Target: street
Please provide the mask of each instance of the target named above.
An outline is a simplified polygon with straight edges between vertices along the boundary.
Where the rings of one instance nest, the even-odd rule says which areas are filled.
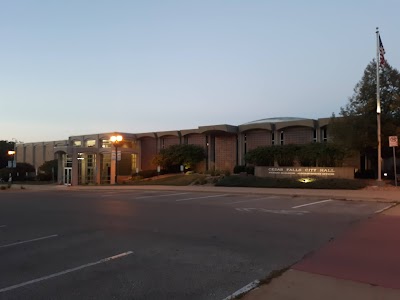
[[[41,191],[13,190],[0,193],[0,299],[203,299],[222,300],[244,286],[256,280],[265,278],[271,271],[287,267],[342,233],[352,224],[388,207],[390,203],[333,200],[325,198],[224,193],[152,190],[63,190]]]

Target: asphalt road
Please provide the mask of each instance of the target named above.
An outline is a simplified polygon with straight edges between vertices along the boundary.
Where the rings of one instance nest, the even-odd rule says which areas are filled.
[[[352,224],[388,206],[387,203],[337,201],[316,198],[251,195],[140,190],[108,191],[16,191],[0,192],[0,299],[163,299],[184,300],[211,299],[222,300],[252,281],[263,278],[273,270],[289,266],[342,232]]]

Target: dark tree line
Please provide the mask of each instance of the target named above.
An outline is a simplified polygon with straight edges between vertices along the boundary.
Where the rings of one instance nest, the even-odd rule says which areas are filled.
[[[5,140],[1,140],[0,143],[0,169],[4,168],[8,165],[8,161],[12,159],[8,153],[9,150],[13,150],[14,148],[14,142],[10,142]]]
[[[333,138],[334,143],[344,148],[347,153],[358,152],[367,157],[376,165],[377,163],[377,148],[378,144],[377,139],[377,92],[376,61],[372,60],[367,66],[361,79],[355,86],[353,94],[348,100],[347,104],[341,108],[339,116],[342,118],[332,117],[332,123],[330,127],[330,134]],[[388,142],[388,136],[399,136],[400,132],[400,72],[387,63],[380,71],[381,124],[381,132],[382,158],[391,157],[393,154]]]

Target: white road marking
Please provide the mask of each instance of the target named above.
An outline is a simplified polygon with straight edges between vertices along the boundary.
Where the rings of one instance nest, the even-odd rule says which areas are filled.
[[[211,198],[220,197],[227,196],[230,194],[222,194],[218,195],[213,195],[209,196],[197,197],[182,199],[175,200],[178,202],[192,200],[200,199]]]
[[[53,235],[37,238],[29,240],[18,242],[10,244],[5,245],[1,245],[0,248],[4,248],[13,246],[26,243],[33,242],[37,241],[51,238],[58,237],[58,234],[54,234],[56,235]]]
[[[396,204],[392,203],[394,204],[391,204],[387,206],[382,209],[378,210],[373,213],[378,214],[394,206]]]
[[[0,293],[15,289],[42,281],[46,280],[63,275],[89,267],[116,259],[129,255],[133,253],[133,251],[128,251],[117,255],[102,259],[98,261],[90,263],[73,268],[69,269],[56,273],[52,274],[39,278],[25,282],[7,287],[0,289]]]
[[[235,292],[231,295],[223,299],[224,300],[229,300],[234,299],[240,295],[245,293],[253,289],[258,286],[260,282],[259,280],[256,280],[252,282],[243,287]]]
[[[299,208],[301,207],[313,205],[322,203],[334,201],[330,199],[326,200],[325,200],[309,203],[305,204],[292,207],[292,209]]]
[[[100,195],[100,197],[109,197],[117,195],[117,193],[107,193]]]
[[[0,225],[0,228],[6,227],[6,225]]]
[[[266,199],[270,199],[279,198],[276,196],[268,196],[270,197],[265,197],[253,199],[247,200],[238,201],[234,202],[226,203],[224,204],[231,204],[244,203],[253,201],[257,201]]]
[[[275,214],[294,215],[302,215],[310,212],[308,211],[303,211],[295,210],[297,211],[291,210],[271,210],[263,208],[234,208],[238,211],[246,212],[250,212],[250,213],[254,211],[257,212],[262,212]]]
[[[171,194],[157,195],[143,196],[137,197],[134,199],[142,199],[156,197],[162,197],[175,196],[179,195],[190,194],[187,192],[185,193],[179,193]]]

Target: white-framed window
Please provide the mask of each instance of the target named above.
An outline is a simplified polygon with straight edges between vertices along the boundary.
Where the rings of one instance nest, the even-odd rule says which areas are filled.
[[[86,140],[85,145],[87,147],[95,147],[96,145],[96,140],[92,139],[88,140]]]

